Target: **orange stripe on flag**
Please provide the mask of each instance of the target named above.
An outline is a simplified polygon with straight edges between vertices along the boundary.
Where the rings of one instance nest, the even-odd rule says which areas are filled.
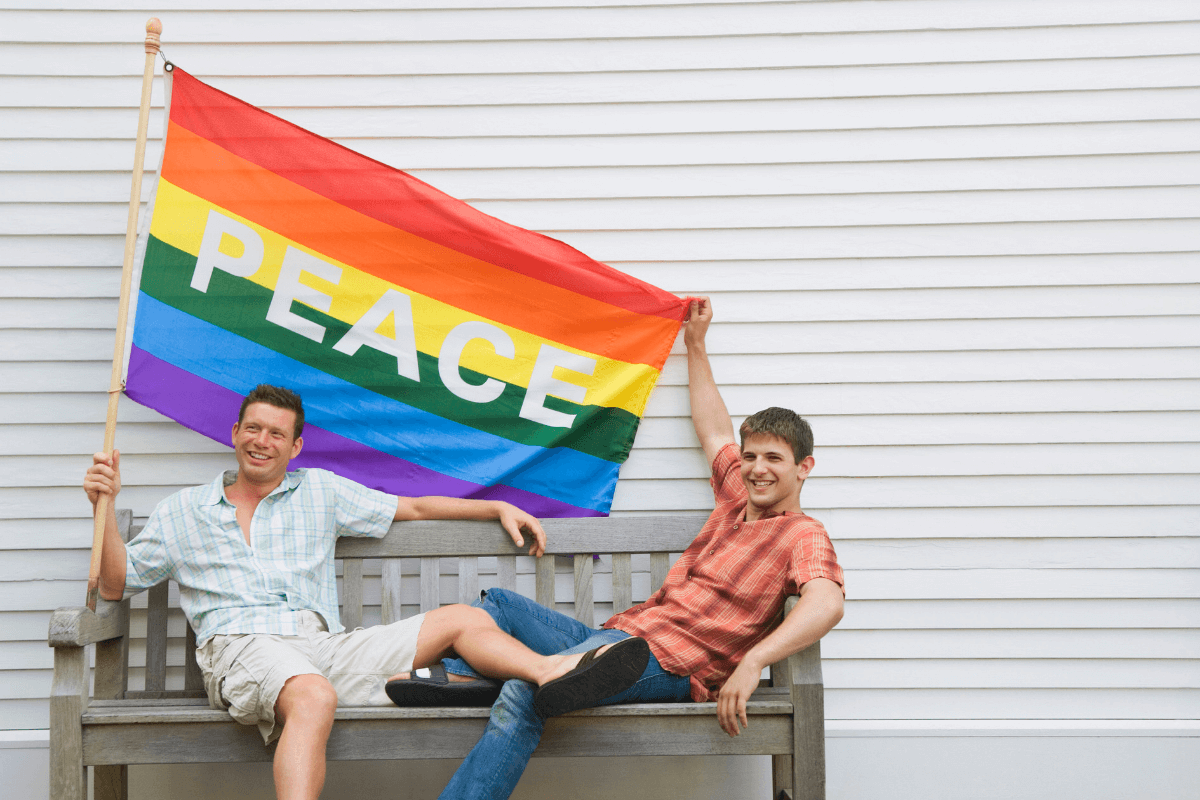
[[[183,189],[325,255],[387,281],[470,312],[563,344],[622,361],[646,364],[661,370],[679,322],[632,312],[496,266],[432,242],[350,209],[246,160],[171,121],[161,176]]]

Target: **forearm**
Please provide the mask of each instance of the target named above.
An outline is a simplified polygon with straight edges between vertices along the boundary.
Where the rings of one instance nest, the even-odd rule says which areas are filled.
[[[114,601],[122,599],[126,581],[126,569],[127,561],[125,545],[119,533],[116,518],[113,498],[109,498],[106,513],[103,550],[101,557],[99,592],[104,599]]]
[[[525,541],[522,530],[527,531],[533,540],[529,551],[531,555],[542,556],[545,546],[545,533],[538,520],[526,512],[506,502],[500,501],[466,499],[436,496],[414,498],[398,497],[394,519],[398,521],[433,519],[498,520],[517,546],[524,546]]]
[[[783,660],[817,642],[842,619],[844,608],[841,587],[833,581],[823,578],[818,578],[806,584],[799,601],[777,629],[755,645],[744,657],[742,664],[757,674],[765,667]]]
[[[395,520],[450,519],[489,520],[499,518],[505,505],[498,501],[469,499],[435,496],[412,498],[399,498]]]
[[[710,464],[722,446],[735,439],[731,418],[715,381],[704,341],[687,341],[689,392],[693,425]]]

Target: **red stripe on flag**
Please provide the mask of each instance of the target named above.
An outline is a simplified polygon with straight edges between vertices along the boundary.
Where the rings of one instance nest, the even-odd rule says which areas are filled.
[[[475,258],[625,309],[681,322],[687,306],[683,300],[596,261],[558,240],[516,227],[485,214],[403,172],[355,152],[209,86],[176,67],[173,74],[170,120],[227,150],[334,201],[380,221]]]

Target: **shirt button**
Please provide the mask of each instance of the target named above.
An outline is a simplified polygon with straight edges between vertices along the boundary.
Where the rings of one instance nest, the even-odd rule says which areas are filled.
[[[740,526],[736,525],[734,527],[733,525],[733,530],[738,530]]]

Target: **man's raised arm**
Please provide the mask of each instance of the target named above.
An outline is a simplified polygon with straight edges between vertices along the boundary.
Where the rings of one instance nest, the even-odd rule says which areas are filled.
[[[691,413],[694,426],[708,462],[711,466],[716,455],[724,445],[736,441],[731,419],[717,387],[708,358],[705,339],[708,328],[713,316],[711,300],[705,296],[691,299],[684,335],[684,341],[687,351]]]

